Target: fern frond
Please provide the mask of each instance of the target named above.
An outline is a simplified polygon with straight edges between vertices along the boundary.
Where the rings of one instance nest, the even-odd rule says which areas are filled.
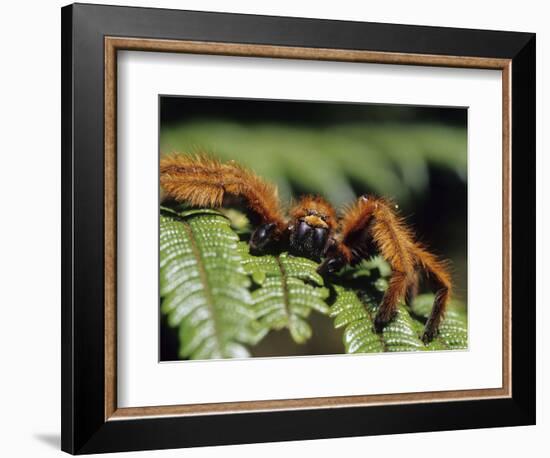
[[[316,271],[317,266],[315,262],[304,258],[291,256],[285,253],[275,256],[271,255],[255,256],[248,254],[247,246],[243,243],[240,251],[246,253],[243,259],[243,265],[246,272],[251,275],[258,288],[252,292],[252,299],[255,315],[261,324],[268,328],[277,330],[287,328],[296,343],[303,343],[311,337],[312,331],[306,320],[313,310],[326,315],[330,311],[325,301],[330,292],[323,285],[323,279]]]
[[[355,267],[349,267],[327,284],[316,271],[318,264],[306,258],[296,257],[287,254],[254,256],[249,253],[248,244],[240,240],[229,219],[221,211],[205,209],[187,209],[179,207],[175,209],[162,208],[160,222],[160,278],[161,310],[167,317],[168,324],[179,329],[180,357],[194,359],[249,357],[247,345],[254,345],[271,330],[287,329],[295,343],[303,343],[311,337],[312,330],[307,320],[312,311],[331,316],[335,328],[343,328],[343,341],[346,353],[362,353],[445,350],[465,349],[468,343],[466,309],[459,301],[451,301],[439,334],[430,344],[424,345],[420,337],[433,303],[433,294],[419,295],[410,309],[401,303],[396,317],[380,334],[374,331],[373,320],[387,285],[386,278],[392,271],[382,258],[374,258]]]
[[[399,304],[397,316],[384,328],[383,333],[376,333],[374,329],[374,319],[384,291],[388,285],[384,277],[379,277],[381,272],[389,272],[383,261],[379,258],[360,265],[357,269],[348,271],[343,275],[349,280],[354,281],[353,285],[342,286],[337,284],[333,286],[336,294],[336,298],[330,309],[330,316],[334,319],[334,328],[344,328],[343,339],[344,346],[347,353],[401,352],[410,351],[454,350],[467,348],[467,321],[464,307],[456,301],[451,301],[444,319],[440,326],[440,334],[426,346],[421,339],[425,320],[430,313],[434,298],[432,294],[419,295],[415,300],[411,311],[404,303]]]
[[[382,338],[373,331],[373,318],[364,305],[359,299],[354,291],[345,289],[339,285],[335,286],[336,295],[336,300],[330,310],[330,316],[334,318],[334,324],[335,328],[345,328],[343,338],[346,353],[366,353],[381,352],[385,351],[385,346]]]
[[[375,333],[373,321],[376,311],[377,304],[375,298],[366,294],[362,295],[362,302],[354,291],[345,289],[339,286],[335,286],[337,297],[336,301],[332,307],[330,315],[334,318],[334,324],[336,328],[345,327],[343,339],[345,348],[347,353],[397,352],[423,350],[424,346],[415,327],[414,322],[403,305],[399,307],[397,316],[387,325],[382,334]]]
[[[467,320],[466,309],[464,305],[455,300],[451,300],[446,311],[445,318],[441,324],[439,330],[439,334],[435,340],[429,345],[430,349],[437,350],[445,349],[450,350],[466,349],[468,345]],[[416,315],[427,318],[429,315],[434,298],[433,294],[421,294],[416,297],[412,305],[412,310]]]
[[[162,298],[161,312],[167,315],[168,324],[178,328],[180,343],[179,354],[181,358],[201,359],[247,357],[250,353],[244,344],[255,344],[266,332],[255,319],[251,295],[249,291],[250,281],[242,266],[241,254],[237,248],[239,238],[231,229],[228,219],[215,210],[191,210],[178,212],[163,208],[160,218],[160,294]]]

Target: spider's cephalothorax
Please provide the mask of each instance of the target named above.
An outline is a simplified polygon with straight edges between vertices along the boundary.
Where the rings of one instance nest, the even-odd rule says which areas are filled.
[[[252,252],[260,253],[275,249],[288,249],[289,253],[323,261],[317,270],[323,275],[334,274],[347,264],[354,265],[376,253],[386,259],[392,270],[392,276],[375,318],[375,330],[380,331],[396,316],[399,300],[410,301],[416,293],[420,273],[424,273],[431,282],[435,293],[434,304],[422,337],[425,342],[430,342],[437,333],[451,294],[451,279],[446,263],[440,260],[414,239],[413,233],[396,211],[396,207],[388,200],[372,196],[362,196],[346,210],[341,220],[337,223],[335,210],[326,200],[317,196],[303,196],[290,211],[290,218],[286,217],[280,206],[276,187],[264,181],[252,172],[232,162],[223,163],[204,156],[172,155],[161,158],[161,185],[167,198],[200,207],[217,208],[238,202],[242,203],[255,227],[249,242]]]
[[[317,196],[304,196],[299,201],[290,211],[291,221],[288,227],[289,237],[289,251],[293,254],[308,257],[319,261],[324,254],[329,243],[332,238],[336,223],[336,215],[332,206],[322,198]]]

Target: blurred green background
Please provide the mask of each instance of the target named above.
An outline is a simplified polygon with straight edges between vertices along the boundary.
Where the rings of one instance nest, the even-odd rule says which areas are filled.
[[[370,193],[393,198],[399,205],[401,213],[414,228],[418,238],[437,254],[452,261],[454,296],[467,302],[467,112],[465,108],[430,107],[241,99],[161,96],[160,101],[160,154],[176,152],[205,152],[225,160],[234,160],[249,167],[266,179],[277,183],[283,205],[303,193],[319,193],[341,210],[361,194]],[[254,356],[303,355],[341,353],[341,335],[335,331],[329,318],[314,314],[311,319],[313,338],[303,345],[295,345],[284,331],[273,332],[252,350]],[[163,324],[161,335],[161,360],[177,359],[177,333]]]

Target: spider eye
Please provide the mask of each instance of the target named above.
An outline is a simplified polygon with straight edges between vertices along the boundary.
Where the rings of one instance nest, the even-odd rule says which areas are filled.
[[[320,249],[322,249],[325,245],[328,233],[327,229],[323,228],[315,228],[314,233],[314,245]]]
[[[303,239],[312,229],[306,222],[302,221],[298,224],[297,233],[297,238],[299,239]]]

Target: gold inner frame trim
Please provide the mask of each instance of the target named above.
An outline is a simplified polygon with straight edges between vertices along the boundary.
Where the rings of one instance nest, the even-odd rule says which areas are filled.
[[[507,59],[398,53],[352,50],[188,41],[114,37],[105,37],[104,123],[105,185],[104,203],[105,221],[105,384],[104,409],[106,421],[135,419],[147,417],[204,415],[269,411],[353,407],[394,404],[469,400],[511,397],[511,230],[511,60]],[[370,395],[362,395],[199,404],[117,408],[117,389],[116,258],[117,235],[116,220],[116,166],[117,54],[119,50],[253,57],[387,64],[454,67],[501,70],[502,74],[502,112],[503,248],[503,282],[502,303],[503,309],[502,354],[503,385],[499,388]]]

